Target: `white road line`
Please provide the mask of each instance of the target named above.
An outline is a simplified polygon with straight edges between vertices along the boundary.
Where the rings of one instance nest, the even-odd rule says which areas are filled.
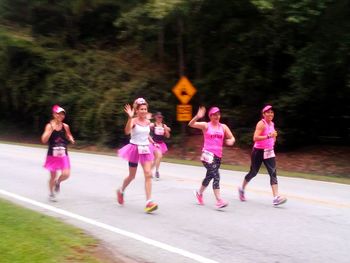
[[[123,230],[119,228],[108,225],[86,217],[49,205],[15,194],[4,190],[0,189],[0,194],[23,202],[28,203],[34,206],[40,207],[56,213],[62,215],[78,220],[97,227],[119,234],[126,237],[131,238],[136,240],[176,254],[189,258],[198,262],[205,263],[217,263],[219,262],[204,257],[173,246],[154,240],[148,238],[134,233]]]

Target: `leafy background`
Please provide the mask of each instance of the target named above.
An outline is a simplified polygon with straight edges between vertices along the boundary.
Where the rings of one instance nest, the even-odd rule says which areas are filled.
[[[349,97],[350,91],[350,2],[345,0],[249,0],[226,1],[222,0],[131,0],[125,1],[113,0],[0,0],[0,114],[0,124],[3,128],[9,125],[37,136],[49,119],[51,106],[56,103],[62,105],[68,112],[67,121],[71,126],[75,136],[81,141],[113,147],[124,142],[123,127],[126,121],[122,106],[138,97],[145,97],[150,103],[150,112],[162,111],[175,136],[170,143],[178,143],[181,126],[176,120],[176,106],[178,102],[170,90],[184,73],[198,90],[191,102],[195,110],[200,105],[210,106],[217,105],[222,108],[223,119],[240,138],[239,145],[244,146],[250,145],[253,128],[260,117],[260,110],[267,103],[273,104],[276,110],[276,122],[279,130],[281,147],[287,149],[305,145],[318,144],[349,145],[350,121]]]

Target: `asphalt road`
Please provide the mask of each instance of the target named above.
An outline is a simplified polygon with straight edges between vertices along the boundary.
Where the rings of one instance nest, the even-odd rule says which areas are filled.
[[[49,176],[47,171],[42,167],[47,149],[4,144],[0,144],[0,198],[4,198],[78,226],[102,240],[113,253],[125,255],[130,261],[163,263],[182,262],[240,262],[349,262],[350,236],[350,186],[346,185],[282,177],[279,177],[280,192],[288,198],[288,202],[279,208],[273,207],[268,175],[258,175],[249,185],[246,193],[247,201],[243,203],[238,200],[237,189],[246,173],[221,170],[221,182],[222,196],[231,203],[225,209],[217,210],[214,206],[215,202],[212,191],[209,187],[205,194],[205,206],[197,205],[192,191],[198,188],[205,173],[205,168],[165,163],[161,164],[161,181],[153,181],[153,199],[159,204],[159,208],[154,214],[146,214],[143,210],[145,204],[144,181],[141,169],[125,194],[125,206],[119,206],[116,201],[115,192],[128,172],[128,163],[115,156],[109,156],[75,152],[70,152],[72,167],[72,176],[68,181],[64,182],[57,203],[49,203],[47,185]]]

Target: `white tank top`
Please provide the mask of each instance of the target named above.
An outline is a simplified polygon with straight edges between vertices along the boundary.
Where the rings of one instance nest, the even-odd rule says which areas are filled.
[[[150,144],[149,139],[150,127],[149,125],[145,126],[140,126],[142,125],[135,124],[131,131],[131,134],[130,143],[138,145],[148,145]]]

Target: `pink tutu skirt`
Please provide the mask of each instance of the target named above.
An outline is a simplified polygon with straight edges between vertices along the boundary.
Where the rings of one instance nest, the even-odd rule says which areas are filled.
[[[137,162],[143,163],[154,160],[154,156],[151,147],[150,148],[151,153],[147,154],[139,154],[137,145],[133,144],[128,144],[118,150],[118,155],[122,158],[130,162],[135,163],[139,163]]]
[[[168,150],[167,145],[163,142],[157,143],[158,145],[156,146],[152,144],[150,147],[152,152],[154,152],[156,150],[160,150],[162,154],[166,153]]]
[[[60,157],[51,156],[47,156],[44,166],[44,168],[45,168],[52,172],[54,171],[61,170],[70,169],[70,160],[67,154],[66,156]]]

